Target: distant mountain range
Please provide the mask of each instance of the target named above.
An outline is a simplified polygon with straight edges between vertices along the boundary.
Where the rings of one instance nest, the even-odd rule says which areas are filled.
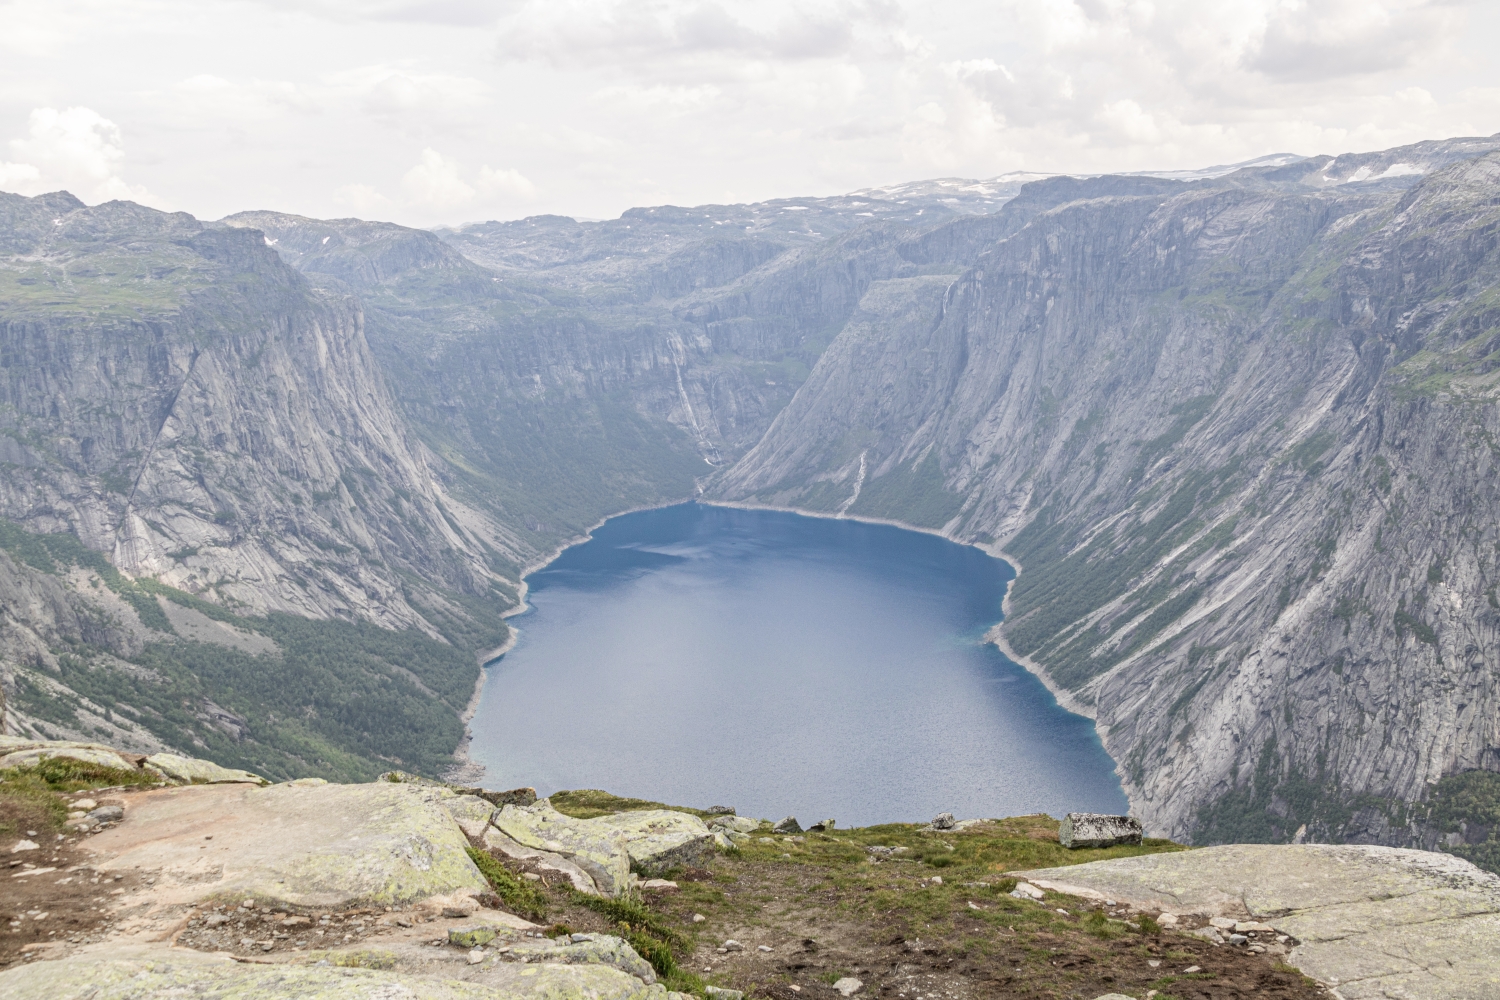
[[[1500,506],[1492,467],[1500,434],[1500,136],[1433,141],[1375,153],[1269,158],[1191,172],[947,179],[748,205],[638,208],[600,223],[548,216],[429,232],[384,223],[247,212],[211,224],[118,201],[89,208],[67,194],[0,198],[0,548],[0,667],[11,727],[177,747],[266,773],[363,773],[389,765],[437,769],[456,743],[479,659],[506,639],[498,614],[520,601],[522,575],[610,513],[694,496],[904,522],[1007,553],[1022,567],[999,638],[1074,707],[1095,717],[1137,812],[1153,831],[1198,841],[1307,838],[1418,842],[1430,783],[1469,770],[1500,772]],[[1490,827],[1477,822],[1454,846],[1486,844]],[[368,719],[396,719],[376,738]]]

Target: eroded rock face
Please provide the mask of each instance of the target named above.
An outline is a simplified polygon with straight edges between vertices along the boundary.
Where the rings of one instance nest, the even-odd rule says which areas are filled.
[[[588,820],[577,820],[558,812],[544,799],[529,807],[506,805],[495,814],[493,824],[500,832],[521,845],[563,856],[585,871],[604,895],[613,896],[623,893],[629,884],[630,859],[625,836],[620,830]]]
[[[624,838],[631,865],[646,874],[657,874],[673,867],[701,864],[715,851],[716,843],[712,833],[701,819],[690,814],[669,810],[643,810],[623,812],[589,821],[603,828],[618,831]]]
[[[186,784],[248,783],[265,784],[266,779],[247,771],[222,767],[209,761],[165,753],[159,753],[146,758],[142,765],[144,769],[158,773],[171,782]]]
[[[1045,888],[1095,899],[1111,899],[1143,909],[1223,918],[1226,929],[1267,925],[1298,940],[1289,960],[1303,972],[1337,988],[1345,1000],[1377,1000],[1397,996],[1420,1000],[1477,1000],[1493,996],[1500,969],[1500,956],[1492,945],[1500,931],[1500,878],[1451,855],[1373,846],[1311,846],[1235,845],[1016,873]]]

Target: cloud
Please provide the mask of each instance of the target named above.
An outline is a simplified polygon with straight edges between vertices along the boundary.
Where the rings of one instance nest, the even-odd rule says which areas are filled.
[[[477,78],[448,74],[415,72],[404,67],[372,64],[328,75],[325,89],[330,100],[353,101],[365,112],[385,116],[414,112],[437,115],[481,106],[489,93],[489,87]]]
[[[423,150],[420,162],[402,177],[402,187],[413,204],[442,211],[463,206],[474,200],[476,190],[460,177],[458,165],[432,148]]]
[[[261,5],[279,10],[286,10],[344,23],[367,22],[390,22],[459,27],[478,27],[492,24],[518,6],[521,0],[257,0]]]
[[[1268,18],[1263,36],[1246,51],[1245,66],[1275,79],[1303,81],[1369,74],[1403,68],[1432,48],[1454,25],[1458,12],[1452,4],[1420,1],[1374,3],[1357,0],[1307,1],[1279,6]]]
[[[477,183],[479,193],[487,198],[501,197],[507,199],[529,201],[536,197],[537,189],[531,181],[515,169],[494,170],[486,164],[480,170]]]
[[[345,184],[336,188],[333,193],[334,202],[353,211],[357,216],[369,216],[388,211],[393,207],[392,201],[380,193],[374,186],[366,184]]]
[[[33,194],[65,187],[87,201],[130,200],[155,205],[158,200],[143,187],[129,184],[119,175],[125,159],[122,132],[116,124],[87,107],[72,107],[60,110],[43,106],[30,112],[26,137],[12,140],[8,146],[17,162],[4,164],[0,172],[0,179],[22,193]]]

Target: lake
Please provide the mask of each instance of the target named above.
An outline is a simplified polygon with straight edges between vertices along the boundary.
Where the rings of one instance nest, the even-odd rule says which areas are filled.
[[[509,620],[518,633],[514,648],[489,666],[469,749],[493,789],[533,784],[541,794],[583,787],[688,806],[730,805],[744,815],[775,819],[795,814],[804,826],[831,816],[842,826],[924,821],[946,810],[960,818],[1074,811],[1126,812],[1128,802],[1090,720],[1064,711],[1040,682],[981,638],[999,618],[1011,566],[972,547],[884,525],[690,503],[615,517],[529,578],[529,610]]]

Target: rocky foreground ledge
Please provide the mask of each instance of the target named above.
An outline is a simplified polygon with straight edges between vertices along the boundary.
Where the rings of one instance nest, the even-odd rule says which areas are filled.
[[[1500,880],[1446,855],[1372,848],[1239,846],[1188,851],[1164,842],[1105,850],[1066,851],[1057,843],[1056,822],[1037,817],[837,830],[829,820],[812,829],[588,793],[566,793],[538,801],[524,789],[497,794],[400,776],[360,786],[305,779],[277,784],[185,757],[163,763],[94,745],[0,741],[0,785],[12,789],[67,772],[73,786],[53,791],[67,817],[54,829],[23,830],[1,844],[0,905],[11,918],[0,940],[0,996],[25,1000],[193,997],[628,1000],[753,996],[777,998],[1057,996],[1199,997],[1492,998],[1500,995]]]

